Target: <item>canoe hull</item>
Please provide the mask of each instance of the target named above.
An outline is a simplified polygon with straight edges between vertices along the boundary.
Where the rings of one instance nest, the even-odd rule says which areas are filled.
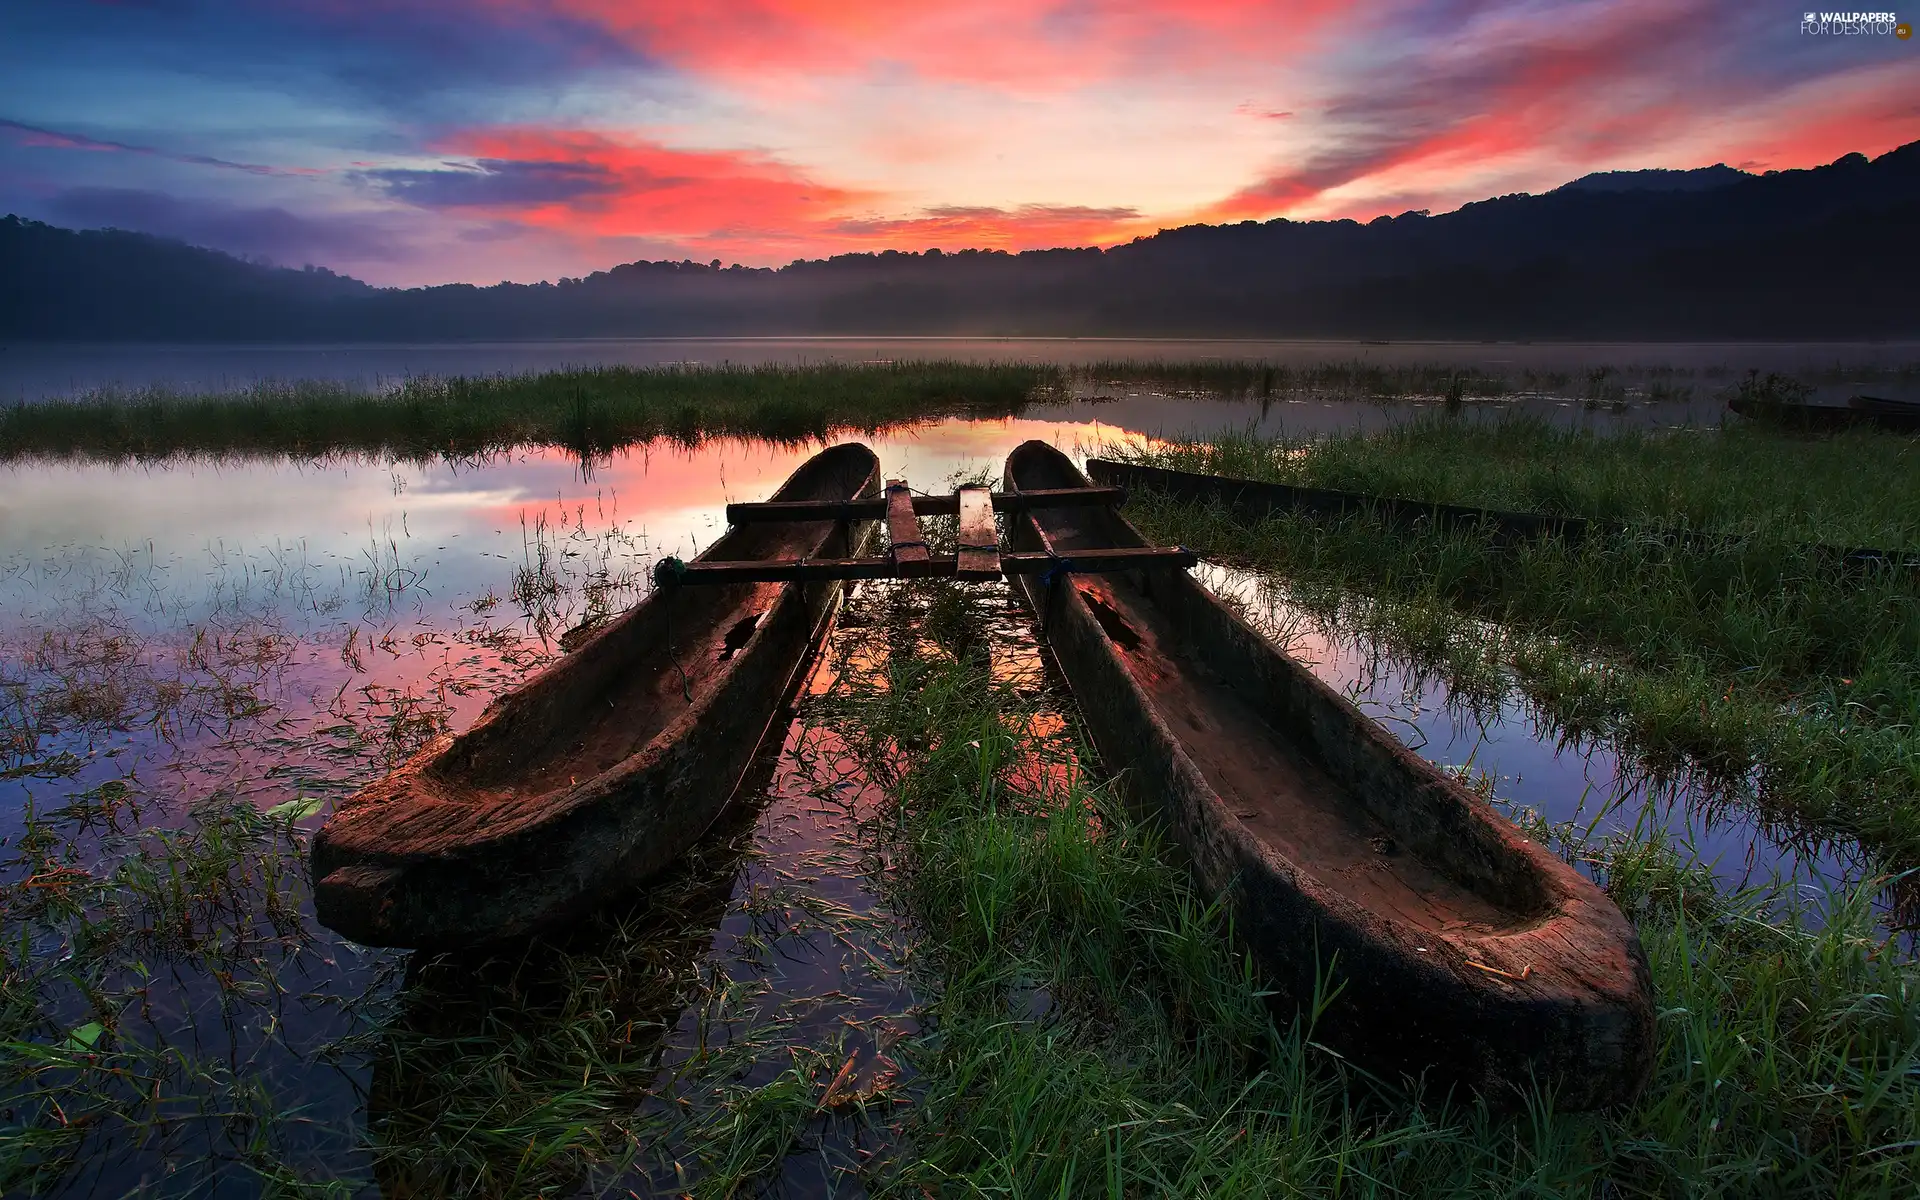
[[[1840,430],[1859,425],[1869,425],[1895,432],[1920,432],[1920,405],[1884,400],[1872,397],[1853,397],[1847,406],[1775,403],[1734,398],[1727,403],[1731,411],[1747,418],[1793,429],[1812,431]]]
[[[1423,1077],[1431,1087],[1465,1087],[1494,1098],[1513,1098],[1533,1080],[1554,1090],[1558,1107],[1584,1110],[1634,1095],[1651,1069],[1654,1038],[1650,975],[1636,936],[1615,906],[1562,862],[1532,843],[1465,789],[1417,757],[1183,573],[1142,572],[1102,582],[1029,576],[1016,582],[1044,624],[1046,641],[1073,690],[1103,764],[1121,774],[1131,797],[1164,821],[1206,894],[1229,896],[1236,930],[1268,976],[1285,1011],[1309,1011],[1334,988],[1340,989],[1320,1017],[1312,1037],[1371,1070]],[[1443,846],[1455,869],[1483,891],[1521,897],[1530,915],[1518,927],[1487,935],[1436,934],[1372,912],[1252,832],[1210,782],[1188,733],[1175,732],[1148,679],[1116,644],[1111,626],[1127,601],[1150,604],[1183,652],[1220,670],[1225,682],[1374,809],[1390,809],[1411,850]],[[1036,522],[1026,517],[1010,526],[1016,549],[1040,548]],[[1020,486],[1010,462],[1006,490]]]
[[[660,589],[546,672],[497,702],[465,734],[437,739],[397,771],[347,801],[315,838],[311,859],[317,914],[323,924],[363,944],[443,948],[482,944],[541,930],[643,884],[689,850],[725,808],[770,726],[788,703],[844,592],[842,583],[815,582],[714,589]],[[627,672],[651,676],[649,707],[670,710],[659,729],[634,752],[588,773],[569,775],[564,757],[547,771],[555,780],[551,796],[526,781],[484,787],[476,764],[511,760],[526,728],[565,727],[568,705]],[[700,605],[724,602],[728,594],[761,611],[743,645],[722,647],[725,631],[702,627]],[[821,524],[807,548],[823,556],[850,553],[872,536],[873,523]],[[853,494],[879,491],[878,465],[864,447],[855,447],[872,466]],[[695,669],[693,703],[684,701],[677,672],[689,664]]]

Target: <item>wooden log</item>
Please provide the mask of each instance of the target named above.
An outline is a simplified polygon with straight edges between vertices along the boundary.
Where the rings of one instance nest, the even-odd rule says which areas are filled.
[[[728,504],[725,511],[730,524],[828,520],[877,520],[888,516],[886,499],[839,501],[745,502]],[[1036,508],[1091,506],[1115,506],[1125,502],[1125,488],[1105,487],[1016,493],[990,493],[992,510],[997,513],[1018,512]],[[911,496],[912,510],[915,516],[958,515],[957,496]]]
[[[1315,1041],[1391,1083],[1404,1074],[1510,1105],[1547,1089],[1560,1109],[1591,1109],[1631,1100],[1653,1067],[1658,1038],[1647,962],[1631,925],[1612,901],[1557,856],[1527,838],[1480,797],[1414,753],[1190,577],[1143,572],[1131,577],[1077,581],[1021,579],[1015,586],[1046,619],[1048,648],[1070,686],[1104,768],[1126,773],[1129,800],[1152,811],[1204,896],[1216,897],[1257,964],[1283,1027],[1303,1011],[1313,1020]],[[1024,548],[1046,544],[1077,563],[1099,548],[1142,547],[1143,537],[1120,513],[1099,513],[1092,521],[1030,514],[1008,522],[1008,543]],[[1009,489],[1080,481],[1073,462],[1036,440],[1010,454],[1004,476]]]
[[[714,561],[689,562],[677,579],[678,585],[697,586],[769,581],[773,582],[956,576],[959,567],[956,558],[932,558],[905,564],[912,574],[906,574],[892,556],[863,558]],[[1080,551],[1064,556],[1033,552],[1000,554],[998,575],[1041,575],[1057,570],[1079,574],[1102,574],[1149,569],[1190,568],[1198,561],[1194,552],[1179,547],[1122,547]]]
[[[958,510],[956,579],[979,581],[998,579],[1001,575],[998,536],[989,492],[986,487],[962,487],[957,493]]]

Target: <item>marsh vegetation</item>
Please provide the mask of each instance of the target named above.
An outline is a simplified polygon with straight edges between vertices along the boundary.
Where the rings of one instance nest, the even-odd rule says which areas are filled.
[[[1920,547],[1920,451],[1911,439],[1861,432],[1810,443],[1747,427],[1600,438],[1519,421],[1470,427],[1441,419],[1371,436],[1295,441],[1225,437],[1128,453],[1160,465],[1408,498],[1620,520],[1625,526],[1576,543],[1551,538],[1513,543],[1478,527],[1403,526],[1363,511],[1332,520],[1281,512],[1264,519],[1142,495],[1132,511],[1155,536],[1285,577],[1296,602],[1356,628],[1456,682],[1456,691],[1492,699],[1517,688],[1574,737],[1606,737],[1671,775],[1694,771],[1718,779],[1722,791],[1803,837],[1863,842],[1892,870],[1920,864],[1920,672],[1920,574],[1896,565],[1844,572],[1817,544]],[[1681,541],[1661,535],[1678,528],[1703,536]]]
[[[1809,542],[1920,547],[1914,441],[1861,432],[1814,442],[1735,428],[1606,438],[1482,421],[1420,424],[1361,438],[1156,443],[1144,454],[1166,465],[1490,506],[1557,511],[1708,534],[1705,544],[1628,536],[1518,546],[1366,519],[1262,521],[1136,495],[1127,512],[1148,531],[1274,579],[1301,613],[1445,682],[1463,707],[1519,696],[1547,718],[1546,749],[1602,743],[1647,769],[1713,777],[1716,801],[1796,836],[1869,846],[1869,869],[1817,891],[1767,878],[1734,887],[1648,815],[1603,829],[1519,808],[1496,761],[1440,760],[1602,884],[1635,922],[1652,963],[1661,1016],[1657,1073],[1638,1102],[1610,1113],[1566,1115],[1544,1094],[1478,1100],[1363,1074],[1316,1043],[1313,1012],[1275,1012],[1222,917],[1089,749],[1029,617],[1002,585],[863,584],[735,810],[670,878],[558,936],[460,957],[365,950],[314,924],[303,854],[326,807],[560,654],[645,592],[651,560],[674,546],[661,512],[621,510],[465,476],[496,540],[467,544],[401,521],[338,556],[249,556],[222,546],[163,570],[150,549],[83,556],[36,544],[5,563],[0,665],[0,1190],[10,1195],[969,1195],[1909,1195],[1920,1181],[1920,980],[1887,877],[1920,861],[1916,582],[1895,572],[1841,578],[1793,548]],[[458,447],[616,446],[623,437],[675,438],[674,404],[691,403],[704,456],[788,394],[810,415],[770,434],[805,441],[800,425],[991,413],[1055,395],[1057,376],[851,370],[731,377],[731,399],[607,401],[611,424],[565,427],[577,378],[420,401],[431,417],[409,433],[405,400],[328,395],[311,424],[207,407],[163,437],[129,423],[89,444],[83,421],[44,436],[8,469],[31,472],[51,459],[371,455],[400,505],[404,464]],[[1333,372],[1272,386],[1372,389],[1370,378]],[[1227,385],[1210,366],[1190,371],[1195,389]]]

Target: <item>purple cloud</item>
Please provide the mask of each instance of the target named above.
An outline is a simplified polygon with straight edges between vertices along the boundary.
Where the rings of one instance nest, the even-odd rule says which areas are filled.
[[[446,170],[412,169],[383,169],[357,173],[355,177],[370,182],[396,199],[425,208],[483,207],[553,203],[615,192],[623,185],[605,165],[589,162],[555,161],[525,161],[489,158],[479,160],[473,168],[451,163]]]
[[[318,174],[315,170],[303,168],[287,168],[238,162],[202,155],[172,153],[150,147],[92,138],[83,135],[42,128],[0,118],[0,128],[21,145],[63,148],[97,152],[116,152],[155,157],[186,164],[210,166],[267,176],[302,175]]]

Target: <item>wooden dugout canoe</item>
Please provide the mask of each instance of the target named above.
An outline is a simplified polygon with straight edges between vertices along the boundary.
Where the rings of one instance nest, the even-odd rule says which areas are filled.
[[[1624,1100],[1639,1090],[1652,1065],[1655,1035],[1649,970],[1633,928],[1607,896],[1457,782],[1415,755],[1181,571],[1087,577],[1063,574],[1019,578],[1106,765],[1126,772],[1132,796],[1157,809],[1208,894],[1229,890],[1236,928],[1288,1004],[1307,1005],[1323,968],[1342,989],[1315,1029],[1315,1039],[1369,1068],[1510,1098],[1533,1079],[1554,1091],[1561,1108],[1585,1109]],[[1109,509],[1059,509],[1024,513],[1009,525],[1015,549],[1053,551],[1069,562],[1077,549],[1145,544],[1130,522]],[[1071,461],[1044,442],[1028,442],[1007,459],[1005,490],[1086,485]]]
[[[1862,395],[1850,397],[1846,406],[1791,403],[1774,403],[1735,398],[1728,401],[1729,409],[1739,415],[1788,428],[1815,431],[1837,430],[1865,424],[1896,432],[1920,432],[1920,403]]]
[[[824,581],[660,589],[534,679],[495,701],[466,733],[437,738],[395,772],[344,801],[314,838],[310,859],[320,922],[357,942],[374,945],[446,947],[484,943],[536,930],[641,883],[684,854],[722,811],[837,606],[843,584]],[[730,531],[699,557],[706,561],[854,554],[877,527],[873,522],[813,521],[750,526]],[[848,443],[823,451],[796,470],[774,496],[779,500],[844,500],[880,492],[879,462],[866,446]]]

